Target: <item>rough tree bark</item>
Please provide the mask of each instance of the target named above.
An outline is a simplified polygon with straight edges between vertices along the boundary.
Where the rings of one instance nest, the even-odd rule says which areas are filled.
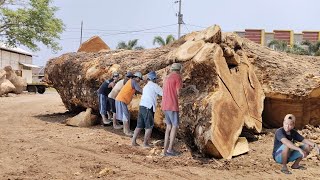
[[[115,71],[124,74],[128,71],[141,71],[143,75],[153,70],[157,72],[161,80],[169,73],[170,65],[174,62],[179,62],[183,64],[183,79],[184,87],[180,99],[180,117],[181,121],[180,136],[197,146],[200,152],[216,157],[231,158],[234,154],[242,151],[234,149],[238,147],[246,150],[247,142],[239,138],[243,125],[260,133],[262,126],[262,120],[261,116],[263,108],[264,94],[251,64],[248,60],[246,53],[242,49],[242,42],[231,35],[222,37],[220,26],[212,26],[200,32],[194,32],[181,38],[171,45],[155,49],[134,51],[128,50],[120,50],[96,53],[68,53],[48,61],[46,68],[46,79],[59,93],[65,106],[72,111],[78,111],[89,107],[97,112],[97,95],[96,91],[101,83]],[[162,129],[164,127],[162,114],[158,107],[155,117],[156,128]],[[136,97],[129,106],[132,114],[136,117],[140,97]]]

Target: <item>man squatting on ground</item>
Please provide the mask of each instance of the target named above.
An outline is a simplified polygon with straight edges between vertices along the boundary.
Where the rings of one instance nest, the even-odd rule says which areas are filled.
[[[281,172],[288,174],[293,174],[288,170],[287,163],[295,161],[290,168],[295,169],[300,169],[302,170],[307,169],[299,164],[302,159],[306,157],[313,148],[315,148],[319,155],[319,146],[316,144],[300,135],[294,128],[296,119],[294,115],[288,114],[284,117],[283,125],[284,126],[276,130],[275,135],[274,142],[273,157],[276,162],[282,165]],[[294,143],[296,141],[301,142],[304,144],[297,147]]]
[[[108,96],[108,98],[111,108],[111,110],[113,114],[113,128],[116,129],[121,129],[122,127],[122,125],[119,125],[117,122],[116,118],[116,114],[115,99],[118,94],[122,88],[126,83],[129,79],[134,77],[132,73],[128,71],[125,77],[125,78],[117,82],[111,91]]]
[[[164,155],[167,156],[175,156],[176,154],[173,150],[173,145],[176,135],[178,129],[179,121],[179,110],[178,97],[180,93],[180,89],[182,88],[182,78],[180,74],[180,73],[182,66],[180,63],[173,63],[171,67],[171,73],[164,79],[163,88],[163,94],[162,103],[161,105],[165,115],[166,123],[166,129],[164,143]]]
[[[157,96],[161,96],[163,95],[162,88],[157,84],[156,83],[157,78],[156,73],[155,71],[152,71],[147,74],[148,80],[147,84],[144,86],[139,108],[139,112],[138,117],[137,124],[132,140],[132,145],[134,146],[138,146],[137,142],[136,144],[136,139],[139,133],[143,128],[145,129],[145,133],[143,145],[145,148],[150,147],[149,143],[148,142],[150,138],[154,124],[154,114],[156,110]]]
[[[132,136],[133,134],[130,130],[130,114],[127,106],[132,100],[133,96],[136,92],[141,93],[142,93],[142,89],[140,87],[138,83],[142,80],[142,76],[141,72],[137,72],[134,74],[134,78],[128,80],[127,82],[120,91],[115,100],[117,101],[115,102],[116,108],[116,119],[119,120],[123,121],[123,126],[124,124],[123,130],[126,136]]]
[[[110,111],[111,109],[108,98],[108,95],[111,91],[119,77],[119,75],[116,71],[114,74],[113,72],[113,76],[111,79],[104,81],[98,90],[99,103],[99,107],[100,113],[102,117],[102,123],[103,125],[107,125],[111,123],[111,115]],[[108,115],[108,118],[105,116]]]

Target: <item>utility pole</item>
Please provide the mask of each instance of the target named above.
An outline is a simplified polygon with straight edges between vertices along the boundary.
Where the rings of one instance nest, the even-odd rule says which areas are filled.
[[[82,37],[83,25],[83,21],[81,21],[81,30],[80,43],[80,47],[82,43]]]
[[[175,1],[175,3],[179,3],[179,11],[177,15],[178,17],[178,40],[180,38],[181,34],[181,24],[183,24],[183,14],[181,14],[181,1],[183,0],[177,0],[179,1]]]

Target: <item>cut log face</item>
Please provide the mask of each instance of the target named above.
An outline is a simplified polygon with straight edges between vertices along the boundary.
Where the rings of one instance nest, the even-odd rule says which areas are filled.
[[[159,78],[159,83],[161,87],[163,78],[168,75],[172,62],[181,62],[183,66],[182,77],[184,85],[179,98],[180,108],[180,122],[178,135],[190,143],[195,144],[201,153],[216,157],[231,158],[233,154],[238,138],[244,125],[257,131],[261,131],[261,117],[264,95],[250,64],[247,60],[246,53],[240,53],[241,47],[235,38],[224,37],[229,42],[221,41],[221,32],[219,27],[213,26],[203,31],[187,35],[170,45],[159,48],[140,51],[121,50],[96,53],[70,53],[50,60],[46,67],[47,81],[56,88],[69,111],[78,111],[87,108],[91,108],[98,113],[97,96],[96,91],[104,79],[100,77],[111,77],[113,68],[123,75],[128,71],[134,72],[139,71],[146,75],[149,71],[156,71]],[[159,104],[155,116],[155,127],[161,131],[165,131],[164,117]],[[139,106],[139,96],[136,96],[128,106],[131,114],[131,120],[136,120]],[[222,46],[228,46],[233,53],[228,55],[224,53]],[[227,57],[237,59],[238,63],[228,64]],[[142,81],[141,87],[147,82]],[[199,40],[200,34],[205,34]],[[158,103],[162,102],[159,98]],[[255,106],[257,109],[250,108]],[[256,117],[257,121],[252,119]]]
[[[247,121],[249,128],[259,128],[255,131],[261,131],[261,115],[263,106],[261,104],[259,109],[257,108],[260,113],[260,119],[256,120],[251,118],[251,114],[254,114],[256,110],[252,113],[248,105],[249,98],[251,98],[259,103],[263,103],[264,96],[261,88],[254,89],[249,81],[248,74],[253,73],[252,69],[240,67],[234,67],[230,70],[225,58],[223,56],[223,50],[217,45],[210,49],[214,51],[206,51],[204,47],[202,52],[200,51],[193,60],[197,62],[202,62],[207,65],[206,67],[213,67],[212,71],[216,71],[217,77],[216,81],[218,82],[211,96],[206,98],[210,100],[207,105],[212,108],[211,111],[211,125],[199,126],[196,129],[196,137],[195,141],[201,151],[207,154],[214,156],[218,154],[224,158],[231,158],[234,147],[246,120]],[[259,89],[261,92],[254,92],[262,96],[252,97],[250,93],[245,93],[246,91],[253,92]],[[203,52],[211,53],[211,59],[209,55],[203,55]],[[246,79],[242,78],[242,74],[246,74]],[[203,60],[199,61],[199,59],[203,59],[207,61],[206,64]],[[208,57],[206,58],[195,58],[197,57]],[[246,66],[251,67],[248,63]],[[206,115],[208,119],[210,116]],[[257,127],[255,123],[258,123]]]
[[[219,44],[221,41],[221,30],[219,26],[215,25],[214,26],[208,27],[206,30],[205,37],[204,37],[205,42],[214,43],[215,43]]]
[[[194,57],[201,49],[204,45],[206,43],[202,40],[197,40],[199,41],[188,41],[183,44],[183,45],[178,48],[175,55],[175,59],[179,62],[182,62],[187,61]]]

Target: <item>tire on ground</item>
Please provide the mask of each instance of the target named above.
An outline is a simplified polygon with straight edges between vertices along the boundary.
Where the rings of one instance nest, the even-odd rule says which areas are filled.
[[[37,91],[39,94],[43,94],[45,91],[46,90],[44,86],[37,86]]]

